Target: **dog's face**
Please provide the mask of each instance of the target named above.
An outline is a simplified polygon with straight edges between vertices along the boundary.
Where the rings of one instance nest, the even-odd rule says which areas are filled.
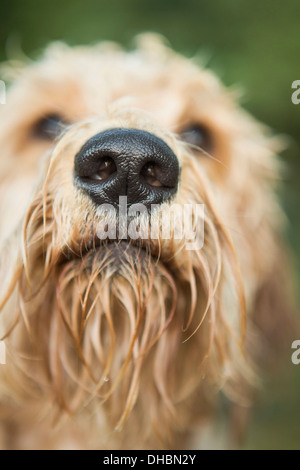
[[[244,316],[254,306],[256,293],[272,269],[275,250],[274,236],[280,215],[272,190],[272,180],[278,171],[271,140],[267,140],[259,126],[236,105],[232,97],[212,74],[166,48],[156,40],[144,38],[138,50],[128,53],[109,45],[91,48],[69,48],[60,44],[50,47],[42,61],[22,71],[1,112],[1,240],[12,245],[9,257],[15,262],[4,282],[4,323],[10,332],[11,348],[41,359],[24,365],[22,355],[14,358],[20,369],[30,368],[30,379],[22,377],[30,389],[33,382],[43,397],[45,384],[61,405],[72,412],[85,403],[87,394],[98,410],[108,409],[112,425],[124,423],[134,407],[136,427],[145,420],[164,439],[176,408],[181,411],[181,427],[189,426],[191,402],[195,417],[207,399],[197,400],[205,382],[214,386],[222,384],[231,396],[239,395],[240,384],[249,381],[251,374],[243,354]],[[145,208],[144,217],[138,219],[137,237],[119,237],[120,224],[113,239],[100,240],[98,229],[104,217],[103,205],[117,209],[109,220],[114,222],[118,214],[120,195],[126,198],[126,210],[138,203]],[[176,223],[183,217],[186,205],[204,205],[204,214],[192,213],[192,228],[203,227],[203,244],[189,250],[185,237],[174,237]],[[177,215],[177,222],[171,226],[169,237],[162,237],[164,219],[174,209]],[[158,232],[154,238],[148,217],[154,204]],[[160,419],[169,424],[159,431]],[[141,227],[146,228],[147,236],[141,237]]]
[[[12,88],[9,101],[3,110],[1,136],[5,153],[1,163],[8,168],[16,186],[22,186],[19,197],[16,189],[14,199],[20,207],[32,185],[27,180],[31,177],[36,179],[36,172],[41,163],[41,157],[55,146],[60,135],[67,126],[88,121],[85,127],[77,127],[74,147],[70,152],[70,165],[73,165],[74,156],[89,137],[102,130],[116,127],[145,128],[156,126],[156,133],[160,133],[167,139],[165,132],[173,133],[179,140],[188,144],[202,170],[207,172],[210,182],[219,186],[225,184],[233,171],[230,167],[238,162],[231,162],[231,156],[242,152],[251,131],[247,125],[243,126],[243,118],[230,95],[210,72],[198,69],[196,65],[154,42],[146,43],[142,49],[131,54],[109,47],[70,49],[61,45],[52,45],[43,61],[23,70],[16,86]],[[239,178],[244,179],[239,170]]]

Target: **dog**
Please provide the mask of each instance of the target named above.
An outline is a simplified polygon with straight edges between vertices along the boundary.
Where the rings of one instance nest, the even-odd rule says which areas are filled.
[[[40,61],[29,64],[7,62],[3,67],[3,77],[11,77],[6,104],[1,106],[0,219],[1,261],[1,339],[6,351],[6,364],[0,366],[0,442],[3,449],[174,449],[206,447],[205,434],[222,402],[226,404],[226,440],[237,443],[243,434],[248,412],[256,396],[263,368],[280,348],[288,347],[289,312],[288,269],[284,239],[285,216],[275,193],[283,167],[278,155],[281,141],[240,107],[235,92],[224,87],[213,73],[172,50],[160,37],[146,33],[139,37],[137,48],[128,52],[112,42],[72,48],[60,42],[49,45]],[[197,241],[176,232],[186,213]],[[121,198],[124,198],[125,218],[119,220]],[[167,224],[169,236],[163,234]]]

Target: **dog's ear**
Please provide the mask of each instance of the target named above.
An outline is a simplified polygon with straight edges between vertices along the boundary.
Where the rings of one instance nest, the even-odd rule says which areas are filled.
[[[284,243],[279,243],[269,275],[265,278],[257,292],[253,307],[252,315],[250,320],[254,329],[254,340],[250,340],[248,343],[249,352],[260,370],[266,369],[270,371],[277,370],[277,366],[281,364],[286,365],[291,359],[291,347],[292,341],[300,336],[300,324],[293,298],[295,297],[293,283],[293,269],[288,250],[284,247]]]

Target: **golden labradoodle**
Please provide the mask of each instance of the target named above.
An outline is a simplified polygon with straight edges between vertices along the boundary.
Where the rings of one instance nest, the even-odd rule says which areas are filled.
[[[227,402],[226,435],[236,440],[243,430],[246,413],[254,397],[262,367],[285,337],[284,330],[288,322],[282,233],[285,219],[274,192],[281,166],[277,156],[278,141],[238,106],[232,92],[225,89],[213,74],[169,49],[159,38],[143,35],[135,51],[125,52],[114,44],[72,48],[56,43],[47,48],[42,61],[25,66],[12,62],[4,65],[5,76],[13,76],[5,105],[1,105],[0,148],[1,292],[0,337],[6,351],[6,364],[0,365],[0,447],[14,449],[78,448],[95,449],[183,448],[204,446],[207,429],[220,402]],[[184,221],[189,225],[188,235],[181,229]]]

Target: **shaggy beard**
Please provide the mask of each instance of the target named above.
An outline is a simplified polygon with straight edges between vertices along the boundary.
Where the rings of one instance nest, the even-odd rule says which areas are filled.
[[[105,248],[90,252],[81,259],[74,259],[57,265],[38,289],[28,297],[28,282],[23,273],[20,280],[19,289],[21,304],[19,315],[24,319],[18,327],[24,330],[18,340],[19,358],[25,355],[31,358],[30,377],[43,393],[46,384],[51,387],[56,400],[67,412],[74,413],[95,399],[98,405],[107,407],[114,426],[121,428],[137,400],[141,381],[146,412],[150,407],[154,412],[163,405],[174,418],[175,414],[175,405],[185,397],[191,387],[190,364],[185,364],[181,352],[184,340],[197,328],[196,319],[189,319],[193,303],[190,285],[187,280],[179,279],[167,269],[163,263],[154,259],[145,250],[122,243],[118,245],[114,243]],[[208,352],[211,333],[203,321],[201,328],[207,333],[197,347],[197,364],[200,371],[204,357]],[[190,349],[191,337],[184,347],[186,355]],[[28,369],[28,365],[19,367],[23,371]],[[204,321],[204,310],[200,317]],[[38,366],[34,374],[35,362]]]
[[[2,305],[6,304],[10,326],[5,334],[15,367],[9,374],[10,389],[14,388],[19,397],[56,403],[69,414],[80,413],[89,409],[92,414],[100,414],[110,427],[121,430],[127,421],[138,430],[142,425],[144,439],[154,432],[160,441],[172,441],[171,430],[180,428],[186,432],[191,426],[192,421],[208,411],[215,391],[222,387],[231,398],[241,401],[245,396],[245,385],[252,381],[252,375],[243,353],[244,311],[243,295],[234,251],[224,228],[212,212],[205,220],[205,245],[201,251],[186,251],[182,243],[178,253],[169,239],[166,244],[173,254],[167,261],[160,254],[155,256],[148,246],[143,248],[123,242],[91,247],[90,242],[93,224],[86,231],[86,240],[63,251],[61,235],[64,221],[54,217],[52,200],[43,193],[33,203],[26,217],[23,233],[23,251],[20,262],[6,291]],[[163,240],[159,240],[161,252],[165,253]],[[11,318],[11,311],[17,312],[15,318]],[[229,302],[226,311],[226,299],[229,295]]]
[[[171,402],[166,386],[168,371],[178,336],[172,333],[168,342],[170,360],[162,363],[162,358],[166,352],[166,339],[160,341],[173,319],[176,307],[177,290],[174,280],[161,263],[154,265],[150,254],[141,253],[139,249],[126,246],[113,244],[112,246],[87,254],[81,262],[77,260],[69,262],[57,273],[56,298],[52,311],[56,309],[58,313],[50,330],[54,332],[52,357],[57,357],[52,366],[52,376],[57,384],[60,399],[65,407],[73,411],[82,405],[85,400],[89,401],[97,397],[101,404],[111,401],[110,415],[118,420],[117,428],[121,427],[135,404],[137,398],[142,369],[154,345],[159,342],[159,347],[154,348],[152,377],[154,381],[154,386],[166,402]],[[67,377],[66,381],[62,384],[62,377]]]

